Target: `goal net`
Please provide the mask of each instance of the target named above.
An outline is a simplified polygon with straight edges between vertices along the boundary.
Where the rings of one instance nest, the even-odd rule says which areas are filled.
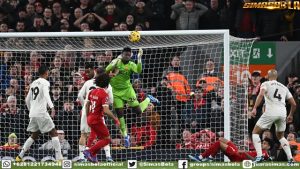
[[[29,120],[25,99],[30,83],[37,78],[37,70],[41,64],[46,64],[49,68],[50,95],[57,111],[53,118],[61,141],[63,156],[74,161],[78,159],[78,141],[80,137],[80,116],[81,106],[77,99],[78,92],[87,78],[85,74],[85,63],[92,63],[95,67],[106,66],[119,55],[124,47],[129,46],[133,49],[132,61],[137,62],[137,48],[143,48],[142,66],[143,70],[141,74],[131,74],[131,81],[136,92],[138,101],[142,102],[149,94],[160,100],[160,104],[149,104],[147,108],[142,115],[137,114],[125,105],[124,112],[129,134],[131,138],[131,148],[124,148],[124,139],[111,120],[106,117],[106,122],[111,134],[111,153],[114,160],[119,161],[130,159],[153,161],[187,159],[187,155],[202,152],[219,137],[224,137],[230,139],[242,150],[247,150],[247,99],[248,79],[247,75],[250,51],[253,40],[237,39],[229,36],[227,31],[184,31],[150,32],[141,32],[142,38],[139,43],[132,43],[128,41],[129,32],[44,33],[2,34],[0,38],[1,64],[0,70],[1,90],[0,137],[1,145],[11,143],[9,147],[1,146],[1,157],[14,159],[20,150],[15,144],[22,145],[30,135],[26,130]],[[54,152],[49,135],[42,135],[25,155],[25,160],[38,161],[54,160]],[[105,160],[104,150],[98,156],[101,162]],[[219,153],[216,158],[223,161],[223,156]],[[230,41],[230,58],[228,51]]]

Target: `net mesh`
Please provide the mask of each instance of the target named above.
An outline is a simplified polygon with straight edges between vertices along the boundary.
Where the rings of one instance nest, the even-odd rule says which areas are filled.
[[[78,142],[80,135],[80,114],[81,106],[77,100],[78,92],[86,80],[84,65],[88,62],[93,63],[95,67],[106,66],[121,53],[122,47],[129,46],[133,48],[132,60],[136,62],[137,48],[142,47],[144,51],[142,62],[144,71],[140,74],[132,74],[131,80],[140,103],[150,94],[160,100],[160,105],[153,105],[149,104],[141,118],[129,108],[125,108],[125,116],[132,145],[129,149],[124,149],[124,141],[119,131],[110,119],[105,118],[110,131],[111,137],[112,157],[116,160],[132,159],[153,161],[174,160],[187,157],[187,155],[202,152],[220,136],[224,135],[224,117],[224,109],[223,105],[224,99],[224,78],[230,78],[230,121],[231,139],[241,150],[247,150],[247,93],[248,77],[244,77],[244,72],[248,70],[248,61],[253,40],[230,38],[230,77],[224,77],[223,53],[224,47],[222,34],[218,35],[202,34],[204,35],[168,36],[143,36],[141,42],[131,44],[125,36],[95,37],[55,37],[33,38],[0,38],[1,64],[0,76],[1,84],[1,134],[1,146],[8,142],[8,136],[12,133],[16,134],[18,144],[23,145],[30,134],[26,130],[29,121],[28,112],[24,101],[31,82],[37,78],[37,69],[42,64],[46,64],[50,70],[49,80],[50,84],[50,94],[57,113],[53,118],[57,129],[63,131],[61,144],[64,157],[70,159],[78,160]],[[54,160],[53,148],[48,135],[42,135],[25,156],[29,156],[36,160]],[[18,154],[19,150],[2,146],[1,157],[14,157]],[[136,126],[137,119],[141,119],[143,126]],[[105,158],[103,151],[99,156],[100,161]],[[220,153],[216,159],[222,160]]]

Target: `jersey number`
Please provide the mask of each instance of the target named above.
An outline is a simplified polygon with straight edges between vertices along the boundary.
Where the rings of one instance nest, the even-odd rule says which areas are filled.
[[[33,100],[37,100],[36,99],[39,93],[39,88],[37,87],[33,88],[31,88],[31,89]]]
[[[90,110],[91,113],[94,113],[94,110],[96,106],[96,102],[95,101],[91,101]]]
[[[276,89],[274,94],[273,97],[278,99],[280,102],[282,98],[280,94],[278,94],[278,89]]]

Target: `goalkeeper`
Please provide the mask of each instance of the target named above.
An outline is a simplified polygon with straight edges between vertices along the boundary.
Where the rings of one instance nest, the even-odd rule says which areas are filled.
[[[126,148],[130,147],[130,137],[127,133],[127,126],[124,117],[124,112],[123,110],[125,101],[132,110],[139,115],[141,115],[143,111],[147,108],[148,104],[151,102],[159,104],[159,101],[155,98],[149,94],[143,102],[139,103],[135,92],[130,81],[130,77],[132,73],[142,73],[142,61],[141,63],[142,58],[143,50],[139,48],[138,57],[138,62],[136,65],[134,62],[130,61],[132,54],[130,47],[125,47],[122,51],[121,55],[117,58],[112,61],[106,68],[107,73],[113,72],[115,76],[111,78],[110,83],[112,87],[113,91],[113,98],[114,102],[113,105],[119,119],[120,125],[121,133],[125,140],[125,146]]]

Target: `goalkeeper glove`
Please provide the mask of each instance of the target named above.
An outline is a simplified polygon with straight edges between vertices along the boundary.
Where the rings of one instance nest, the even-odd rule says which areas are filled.
[[[143,49],[141,48],[139,48],[138,55],[137,54],[138,58],[138,63],[141,63],[141,61],[143,53]]]

